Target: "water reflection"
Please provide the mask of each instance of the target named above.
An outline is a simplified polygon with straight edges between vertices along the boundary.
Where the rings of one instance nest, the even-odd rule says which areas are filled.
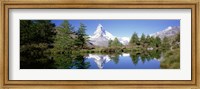
[[[25,56],[21,57],[20,64],[20,68],[23,69],[160,69],[160,63],[164,61],[165,59],[162,52],[158,50],[155,50],[151,51],[136,52],[128,53],[124,53],[104,54],[77,54],[79,53],[73,54],[61,54],[63,53],[57,54],[53,54],[55,55],[49,54],[41,54],[43,55],[38,54],[34,54],[34,56]],[[35,56],[39,55],[38,60]]]
[[[145,68],[149,67],[150,68],[160,68],[159,66],[159,59],[155,58],[159,56],[155,55],[157,56],[153,56],[149,54],[133,53],[122,53],[120,54],[109,54],[105,55],[99,54],[90,54],[84,58],[88,61],[91,62],[93,62],[94,61],[98,68],[101,69],[130,69],[141,68]],[[94,69],[96,69],[94,64],[93,66],[92,64],[91,68]],[[156,65],[157,63],[158,65]]]
[[[111,59],[108,55],[102,55],[92,54],[88,54],[90,55],[84,58],[89,59],[90,59],[90,58],[94,60],[94,61],[100,70],[101,69],[102,69],[105,63],[109,62]]]

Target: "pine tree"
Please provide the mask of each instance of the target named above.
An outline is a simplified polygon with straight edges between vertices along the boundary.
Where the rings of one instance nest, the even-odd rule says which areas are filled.
[[[53,39],[54,41],[53,37],[55,34],[55,24],[51,23],[51,21],[49,20],[21,20],[20,23],[20,43],[21,45],[30,44],[28,45],[33,44],[37,44],[44,43],[48,44],[53,43]]]
[[[147,36],[145,42],[146,45],[149,46],[150,46],[151,37],[148,35]]]
[[[71,51],[72,48],[73,50],[74,44],[74,39],[72,39],[76,36],[73,34],[73,29],[74,29],[71,25],[66,19],[61,25],[62,26],[57,27],[56,29],[57,33],[55,38],[55,42],[54,47],[55,45],[54,49],[55,49],[54,51],[62,52]]]
[[[157,36],[155,39],[156,47],[162,46],[161,45],[161,41],[160,37]]]
[[[174,49],[176,48],[180,48],[180,33],[179,33],[175,35],[175,37],[172,42],[172,45]]]
[[[112,40],[111,47],[118,47],[122,46],[122,45],[116,37],[113,42]]]
[[[156,45],[155,39],[152,35],[150,38],[150,47],[155,47]]]
[[[34,35],[35,33],[33,32],[36,32],[37,28],[36,30],[33,22],[34,21],[28,20],[20,20],[20,45],[30,44],[34,41],[30,41],[33,40],[35,38]]]
[[[138,45],[136,44],[140,41],[139,40],[138,36],[136,32],[133,33],[135,34],[133,34],[129,43],[129,45],[133,46]]]
[[[109,42],[109,47],[111,47],[112,46],[112,42],[114,41],[110,40],[109,40],[108,44]]]
[[[143,32],[140,40],[140,44],[142,44],[143,48],[145,46],[145,42],[146,38],[144,33]]]
[[[86,36],[87,36],[85,30],[86,32],[86,26],[84,24],[80,23],[80,26],[78,31],[77,32],[77,36],[78,36],[75,42],[76,42],[75,45],[76,45],[80,48],[83,49],[83,48],[86,44],[87,39]]]
[[[166,37],[164,37],[162,41],[162,48],[166,50],[170,48],[170,42],[168,38]]]
[[[64,29],[66,34],[72,34],[74,30],[74,26],[73,28],[72,25],[68,22],[70,21],[64,20],[60,27],[60,28]]]
[[[50,49],[53,47],[52,45],[54,41],[55,31],[55,24],[48,20],[20,20],[20,68],[34,68],[39,67],[36,65],[42,65],[46,66],[46,64],[50,64],[51,66],[51,63],[48,63],[52,60],[48,60],[47,55],[44,53],[49,52],[48,49]],[[31,64],[34,64],[34,66],[31,66]],[[37,58],[37,62],[36,60]],[[28,63],[28,67],[27,65]]]

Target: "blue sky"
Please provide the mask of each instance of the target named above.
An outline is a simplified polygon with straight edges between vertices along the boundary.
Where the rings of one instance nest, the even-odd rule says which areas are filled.
[[[139,37],[143,33],[147,35],[147,34],[151,34],[165,29],[166,28],[170,26],[180,26],[180,20],[68,20],[71,25],[75,27],[75,29],[78,29],[81,22],[87,26],[86,29],[87,29],[86,32],[88,35],[93,35],[93,34],[96,29],[98,25],[98,24],[102,24],[103,28],[115,36],[120,37],[131,37],[134,32],[138,33]],[[62,20],[52,20],[52,23],[55,23],[57,27],[58,26],[64,21]]]

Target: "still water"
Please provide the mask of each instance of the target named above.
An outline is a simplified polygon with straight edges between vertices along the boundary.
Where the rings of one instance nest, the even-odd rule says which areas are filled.
[[[112,55],[108,56],[110,55],[93,54],[89,54],[89,55],[85,57],[85,62],[89,62],[90,64],[89,69],[160,69],[160,60],[155,58],[149,59],[141,59],[141,57],[140,56],[136,56],[135,59],[131,57],[129,53],[121,53],[123,54],[116,55]]]
[[[107,53],[101,54],[94,53],[80,54],[62,54],[50,55],[52,54],[46,55],[36,54],[29,56],[21,56],[20,59],[20,69],[160,69],[161,64],[163,64],[163,59],[162,52],[156,51],[151,51],[153,52],[135,53],[125,53],[105,54]]]

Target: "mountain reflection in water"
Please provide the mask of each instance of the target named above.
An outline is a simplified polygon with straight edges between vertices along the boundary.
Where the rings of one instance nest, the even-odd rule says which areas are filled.
[[[90,55],[85,58],[89,59],[90,59],[90,58],[94,60],[94,61],[97,65],[99,69],[103,69],[104,64],[110,61],[111,60],[109,56],[107,55],[103,56],[105,55],[101,55],[89,54]]]
[[[134,53],[119,53],[107,54],[109,53],[99,54],[95,53],[91,54],[60,54],[43,56],[39,57],[42,59],[36,59],[33,57],[21,57],[20,68],[23,69],[159,69],[161,68],[160,65],[165,58],[163,58],[162,53],[159,51],[150,51],[152,52]]]
[[[102,69],[159,69],[160,67],[160,61],[159,61],[160,59],[153,58],[149,59],[145,58],[147,59],[143,59],[138,55],[132,55],[128,53],[124,53],[120,54],[109,55],[97,54],[89,54],[89,55],[85,57],[86,61],[86,62],[90,62],[91,66],[90,65],[90,69],[99,69],[97,68]]]

